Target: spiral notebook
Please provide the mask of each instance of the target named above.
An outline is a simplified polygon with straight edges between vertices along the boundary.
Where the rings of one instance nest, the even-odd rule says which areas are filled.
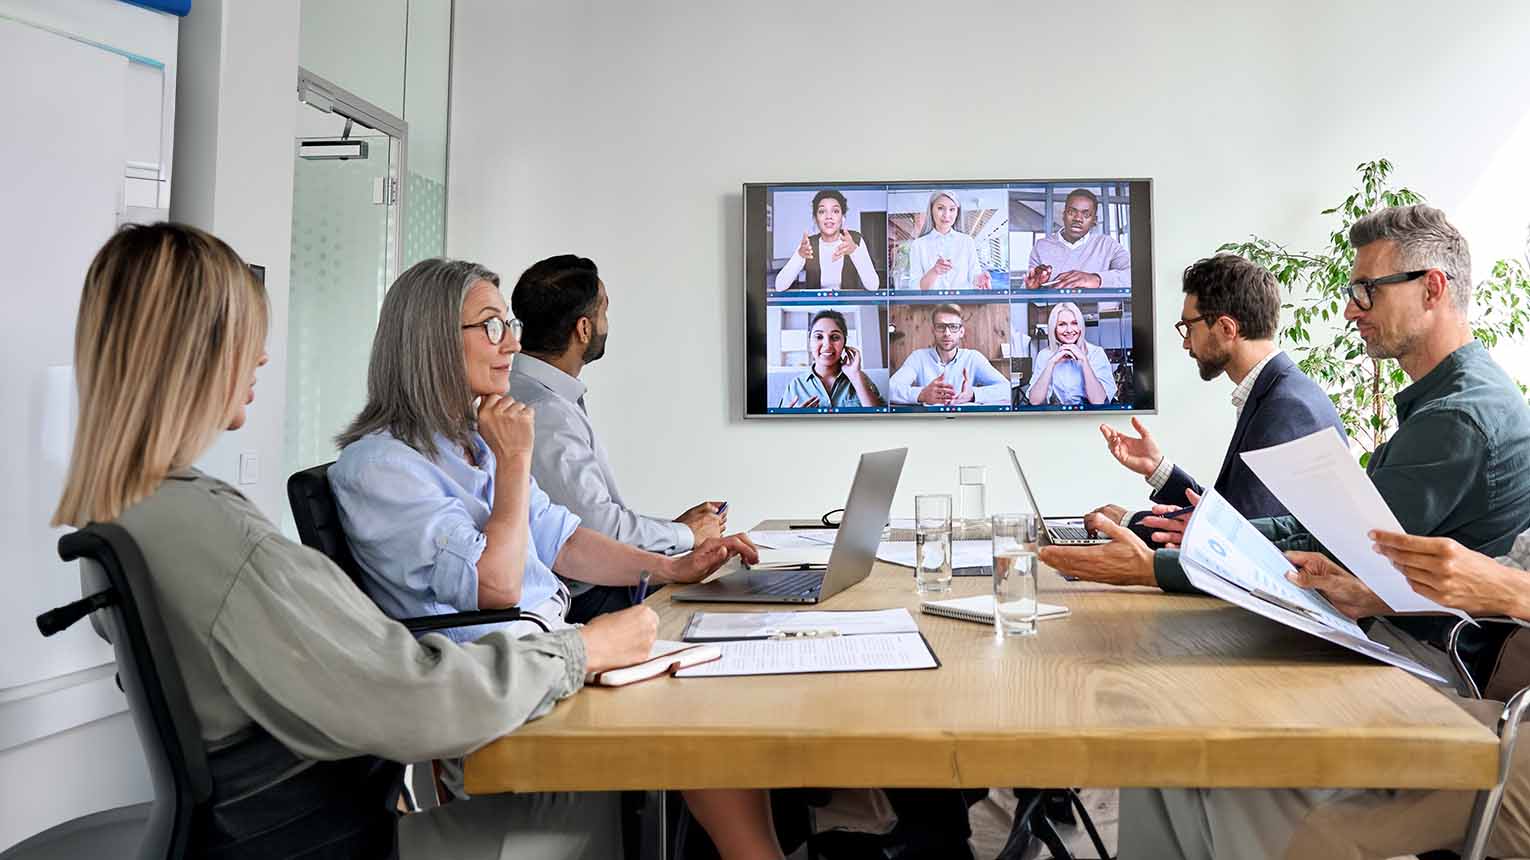
[[[922,602],[921,609],[923,613],[988,624],[994,623],[994,599],[992,595],[980,595],[971,597]],[[1040,602],[1038,606],[1038,619],[1065,617],[1072,611],[1068,607]]]

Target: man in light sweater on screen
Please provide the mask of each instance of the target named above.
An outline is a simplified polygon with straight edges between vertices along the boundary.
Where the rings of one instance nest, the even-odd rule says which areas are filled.
[[[1043,237],[1035,243],[1029,258],[1025,289],[1129,289],[1131,285],[1131,265],[1129,253],[1115,238],[1103,232],[1091,234],[1098,221],[1099,199],[1092,191],[1080,187],[1067,194],[1058,233]]]
[[[523,325],[522,351],[512,362],[509,396],[534,408],[535,439],[532,457],[532,476],[549,497],[578,516],[582,525],[618,541],[652,552],[683,553],[710,537],[721,537],[726,521],[724,502],[700,502],[673,520],[643,515],[628,507],[619,493],[606,451],[595,434],[585,407],[586,385],[577,378],[585,365],[603,356],[608,333],[608,296],[595,264],[586,258],[565,254],[536,262],[521,275],[511,294],[511,311]],[[629,588],[565,580],[573,597],[566,619],[578,623],[634,604]]]

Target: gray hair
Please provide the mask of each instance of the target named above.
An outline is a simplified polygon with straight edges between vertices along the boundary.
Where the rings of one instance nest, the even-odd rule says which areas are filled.
[[[1468,244],[1463,236],[1447,219],[1441,210],[1422,204],[1416,204],[1379,210],[1355,222],[1349,230],[1349,242],[1357,249],[1378,241],[1393,241],[1398,249],[1398,263],[1406,270],[1437,268],[1451,275],[1449,286],[1452,303],[1464,318],[1470,314],[1472,294],[1471,260]]]
[[[367,403],[348,428],[335,438],[341,448],[371,433],[385,431],[430,458],[438,456],[435,438],[438,434],[466,448],[470,445],[475,418],[461,343],[461,311],[469,290],[482,279],[500,287],[500,276],[477,263],[433,257],[415,264],[399,276],[385,296],[372,348],[367,381]]]

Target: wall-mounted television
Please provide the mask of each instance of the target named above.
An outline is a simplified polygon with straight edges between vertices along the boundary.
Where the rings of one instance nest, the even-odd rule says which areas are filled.
[[[745,416],[842,418],[865,415],[1051,414],[1081,411],[1154,411],[1152,180],[1095,178],[976,181],[750,183],[743,186],[746,305]]]

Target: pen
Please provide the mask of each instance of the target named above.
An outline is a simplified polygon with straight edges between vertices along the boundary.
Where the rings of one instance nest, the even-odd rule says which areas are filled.
[[[1195,506],[1187,506],[1166,513],[1153,515],[1156,516],[1172,519],[1178,518],[1195,511]]]
[[[729,505],[730,504],[726,501],[721,502],[716,511],[716,515],[721,515],[725,513]]]
[[[635,605],[642,604],[647,595],[651,573],[644,569],[641,573],[634,598]]]
[[[766,639],[780,640],[792,638],[828,638],[840,636],[839,631],[832,629],[803,629],[799,630],[779,630],[767,632]]]

